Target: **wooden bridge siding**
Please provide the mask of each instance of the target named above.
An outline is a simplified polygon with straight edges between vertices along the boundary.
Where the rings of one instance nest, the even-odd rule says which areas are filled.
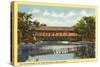
[[[35,36],[76,36],[78,35],[74,32],[70,31],[66,32],[68,31],[37,31],[36,33],[35,31]]]
[[[77,37],[67,37],[67,36],[65,37],[59,36],[60,37],[56,36],[36,36],[37,41],[60,41],[58,40],[63,41],[76,41],[77,39]]]
[[[38,41],[49,41],[49,40],[53,41],[51,40],[55,41],[53,40],[57,41],[55,40],[68,41],[76,41],[77,39],[77,34],[71,31],[72,32],[68,31],[69,32],[63,31],[36,31],[34,35]]]

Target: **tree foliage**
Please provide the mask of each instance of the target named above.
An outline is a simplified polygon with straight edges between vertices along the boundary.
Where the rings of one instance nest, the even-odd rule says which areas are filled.
[[[41,23],[37,21],[39,20],[32,21],[32,14],[28,14],[24,12],[18,12],[18,29],[19,37],[18,35],[19,39],[19,42],[30,40],[32,40],[32,36],[33,33],[30,29],[34,26],[38,26],[36,27],[41,26],[46,26],[46,24],[39,24]],[[31,39],[29,39],[30,37]]]
[[[95,17],[91,16],[87,17],[85,16],[81,18],[74,26],[76,32],[81,36],[83,40],[86,40],[93,41],[95,37]]]

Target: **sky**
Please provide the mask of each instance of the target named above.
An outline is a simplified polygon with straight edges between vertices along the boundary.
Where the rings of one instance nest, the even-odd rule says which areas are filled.
[[[25,12],[29,14],[32,14],[32,19],[30,20],[35,21],[35,20],[39,21],[42,25],[42,23],[47,25],[48,26],[59,26],[64,27],[62,26],[67,27],[65,26],[69,27],[72,26],[77,23],[78,19],[79,20],[84,16],[94,16],[95,14],[95,9],[93,8],[79,8],[75,7],[77,8],[73,7],[75,8],[71,7],[65,7],[51,6],[44,6],[30,5],[18,5],[18,11],[21,12]]]

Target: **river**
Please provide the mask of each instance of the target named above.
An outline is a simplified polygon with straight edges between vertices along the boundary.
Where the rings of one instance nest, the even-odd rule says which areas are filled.
[[[72,59],[76,59],[74,51],[73,53],[72,51],[78,50],[76,48],[78,47],[85,46],[87,45],[83,45],[81,44],[76,42],[72,42],[70,43],[66,41],[67,42],[63,42],[57,41],[59,42],[52,41],[54,42],[50,41],[49,42],[35,43],[39,45],[37,47],[40,47],[38,48],[46,51],[50,51],[45,54],[41,54],[37,55],[39,54],[32,56],[28,56],[27,60],[24,61],[44,61],[57,60],[65,60]],[[28,45],[30,44],[27,44],[27,48],[28,47],[30,46],[34,48],[37,46],[35,46],[32,44]],[[34,53],[34,49],[33,51],[30,52],[33,53]],[[42,50],[38,51],[38,52],[42,52],[40,51]],[[69,52],[70,50],[70,54]]]

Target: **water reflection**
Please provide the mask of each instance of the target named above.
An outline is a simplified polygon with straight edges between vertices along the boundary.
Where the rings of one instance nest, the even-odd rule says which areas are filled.
[[[36,44],[29,43],[25,44],[27,43],[21,43],[18,50],[19,50],[18,53],[18,60],[19,62],[32,61],[40,61],[55,60],[65,60],[69,59],[84,58],[94,58],[95,56],[95,47],[94,45],[96,44],[89,42],[66,42],[62,41],[64,42],[60,41],[43,41],[45,42],[34,43]]]

